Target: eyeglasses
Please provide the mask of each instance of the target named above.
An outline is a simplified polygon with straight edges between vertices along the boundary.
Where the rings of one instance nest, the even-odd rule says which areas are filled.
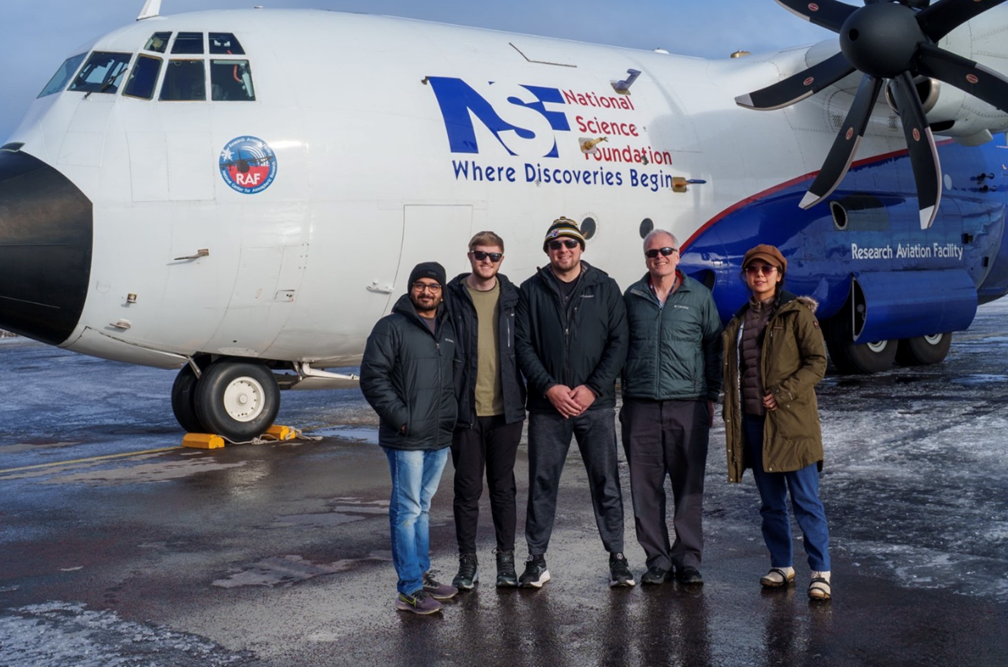
[[[422,292],[426,290],[434,294],[438,293],[443,289],[440,285],[435,283],[431,284],[419,282],[415,282],[412,286],[413,291]]]
[[[658,258],[659,253],[663,256],[669,256],[676,252],[678,252],[678,248],[668,247],[663,247],[659,249],[650,249],[645,252],[645,256],[650,259]]]
[[[495,252],[475,251],[471,251],[472,257],[478,261],[482,261],[489,257],[492,263],[498,263],[503,257],[503,253]]]
[[[558,250],[562,247],[569,249],[573,249],[580,245],[578,241],[573,239],[567,239],[565,240],[554,240],[550,241],[548,245],[549,249],[554,250]]]
[[[759,273],[766,275],[770,275],[777,271],[777,267],[768,265],[759,265],[751,264],[745,268],[745,272],[750,275],[754,276]]]

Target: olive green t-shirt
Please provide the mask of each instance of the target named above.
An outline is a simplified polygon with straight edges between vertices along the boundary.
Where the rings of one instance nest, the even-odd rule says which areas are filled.
[[[502,385],[498,365],[498,328],[500,287],[498,282],[492,290],[478,291],[466,285],[476,310],[478,321],[478,345],[477,376],[475,390],[475,400],[476,416],[481,417],[502,415],[504,411]]]

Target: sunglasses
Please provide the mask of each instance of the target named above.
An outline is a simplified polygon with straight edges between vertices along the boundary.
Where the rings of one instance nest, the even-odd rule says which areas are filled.
[[[482,261],[489,257],[492,263],[496,263],[500,261],[503,257],[503,253],[495,252],[475,251],[470,252],[475,260]]]
[[[758,266],[758,265],[751,264],[744,269],[747,274],[754,276],[758,274],[770,275],[777,271],[777,267],[773,266],[765,265]]]
[[[432,294],[436,294],[440,292],[442,288],[439,284],[435,283],[434,284],[430,284],[419,282],[415,282],[412,286],[413,291],[422,292],[426,290],[432,293]]]
[[[548,247],[552,250],[558,250],[564,247],[568,249],[573,249],[580,245],[578,241],[573,239],[568,239],[564,240],[553,240],[549,242]]]
[[[663,247],[659,249],[650,249],[645,252],[645,256],[650,259],[658,258],[659,254],[667,257],[678,251],[678,248],[668,247]]]

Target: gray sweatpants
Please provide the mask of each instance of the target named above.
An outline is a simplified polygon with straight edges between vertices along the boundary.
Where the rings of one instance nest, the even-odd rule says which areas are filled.
[[[673,567],[700,567],[703,544],[702,520],[704,479],[709,437],[709,415],[706,400],[690,400],[646,401],[627,398],[624,402],[620,415],[624,448],[630,469],[631,488],[637,539],[647,555],[647,567],[656,566],[667,570]],[[670,477],[673,492],[675,541],[670,547],[666,516],[666,496],[664,485],[666,474]]]
[[[555,518],[559,481],[573,435],[577,442],[588,476],[591,495],[597,526],[605,549],[610,553],[623,552],[623,505],[618,471],[614,415],[611,407],[589,410],[574,418],[566,419],[558,413],[530,413],[528,432],[529,470],[529,490],[525,530],[529,553],[536,556],[546,553]]]

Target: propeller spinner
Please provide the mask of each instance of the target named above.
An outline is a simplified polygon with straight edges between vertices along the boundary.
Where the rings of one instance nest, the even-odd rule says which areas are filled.
[[[941,172],[935,142],[912,79],[919,74],[948,83],[1008,113],[1008,79],[975,62],[939,48],[934,44],[955,28],[1006,0],[941,0],[933,5],[921,0],[865,0],[865,7],[857,7],[835,0],[775,0],[803,19],[839,34],[841,53],[768,87],[736,98],[740,106],[762,110],[780,109],[807,98],[857,70],[864,75],[852,105],[820,171],[799,206],[807,209],[832,194],[847,172],[866,129],[873,107],[885,81],[889,79],[902,123],[917,188],[921,228],[932,225],[941,197]]]

